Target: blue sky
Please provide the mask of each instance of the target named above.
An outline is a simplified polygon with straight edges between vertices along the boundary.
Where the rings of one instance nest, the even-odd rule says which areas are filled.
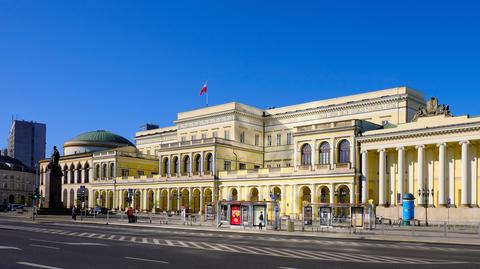
[[[480,114],[478,102],[480,79],[480,5],[478,1],[181,1],[32,1],[4,0],[0,3],[0,147],[5,147],[12,114],[22,119],[47,123],[47,156],[53,145],[59,145],[79,133],[97,129],[107,129],[131,139],[140,125],[147,122],[170,125],[177,112],[202,107],[205,100],[197,95],[205,80],[209,81],[209,100],[212,105],[234,100],[262,108],[292,104],[403,85],[422,91],[426,97],[435,96],[452,107],[454,114]]]

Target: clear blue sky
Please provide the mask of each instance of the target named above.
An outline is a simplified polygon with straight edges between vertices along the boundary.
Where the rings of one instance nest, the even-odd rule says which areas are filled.
[[[98,129],[107,129],[131,139],[140,125],[147,122],[170,125],[177,112],[202,107],[205,100],[197,95],[205,80],[209,81],[209,98],[212,105],[234,100],[262,108],[292,104],[402,85],[406,85],[422,91],[427,96],[438,96],[441,102],[450,104],[455,114],[480,114],[479,98],[480,72],[480,1],[341,1],[105,1],[34,1],[2,0],[0,6],[0,147],[5,147],[12,113],[22,119],[47,123],[47,156],[51,148],[82,132]]]

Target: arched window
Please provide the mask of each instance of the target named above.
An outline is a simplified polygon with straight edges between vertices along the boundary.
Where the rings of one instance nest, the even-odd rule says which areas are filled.
[[[201,157],[200,155],[196,155],[195,160],[195,172],[198,173],[200,172],[201,162]]]
[[[82,183],[82,168],[81,164],[78,164],[77,167],[77,183]]]
[[[64,184],[68,184],[68,166],[66,165],[64,165],[63,170]]]
[[[85,183],[89,183],[89,165],[90,164],[86,163],[84,168],[85,170],[84,176],[85,175],[84,181]]]
[[[306,144],[302,146],[301,151],[301,165],[311,165],[311,146],[308,144]]]
[[[326,165],[330,163],[330,146],[328,142],[322,142],[320,146],[320,162],[318,162],[322,165]]]
[[[180,172],[179,167],[179,161],[178,157],[175,157],[174,160],[174,173],[178,173],[177,174]]]
[[[340,142],[339,147],[339,163],[349,163],[350,161],[350,144],[348,140],[344,140]]]
[[[73,184],[75,183],[75,168],[73,164],[71,164],[70,169],[70,183]]]
[[[211,171],[212,167],[213,159],[212,154],[208,154],[206,160],[206,170],[207,172]]]
[[[188,155],[186,156],[185,157],[183,163],[183,173],[186,173],[190,171],[190,159]]]
[[[100,176],[100,166],[101,165],[97,164],[95,166],[95,179],[98,179]]]
[[[106,179],[107,177],[107,164],[103,164],[102,167],[102,179]]]
[[[163,161],[163,172],[162,170],[163,175],[169,174],[170,169],[169,164],[169,160],[168,158],[164,158]]]
[[[111,163],[110,165],[109,174],[109,178],[114,178],[115,176],[115,168],[114,163]]]

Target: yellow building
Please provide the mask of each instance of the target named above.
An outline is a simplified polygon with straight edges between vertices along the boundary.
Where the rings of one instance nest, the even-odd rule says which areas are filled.
[[[118,174],[88,183],[93,195],[109,202],[99,201],[110,208],[126,208],[129,188],[134,195],[133,206],[140,210],[177,211],[184,207],[195,213],[203,211],[206,203],[222,200],[247,201],[271,201],[272,193],[279,203],[280,214],[300,218],[304,204],[330,203],[355,204],[371,202],[378,205],[377,214],[398,218],[398,207],[404,194],[409,192],[418,197],[415,204],[422,207],[424,198],[433,211],[430,218],[443,218],[447,202],[456,207],[456,214],[468,219],[480,219],[479,203],[478,164],[479,149],[478,145],[480,120],[466,116],[452,117],[447,106],[439,106],[436,99],[425,100],[421,93],[406,87],[399,87],[348,96],[265,110],[234,102],[179,113],[172,126],[136,132],[136,149],[145,156],[155,156],[158,173],[130,174],[122,177]],[[421,217],[423,211],[417,210],[417,217]]]
[[[64,143],[64,154],[60,159],[59,164],[62,169],[62,200],[65,207],[69,208],[75,205],[79,206],[79,202],[77,198],[81,186],[85,186],[86,190],[86,206],[93,207],[96,205],[112,208],[115,198],[113,194],[116,187],[114,183],[116,178],[132,178],[142,176],[152,176],[158,174],[158,163],[157,158],[143,154],[137,150],[131,142],[121,136],[102,130],[98,130],[81,134]],[[42,160],[39,162],[40,172],[40,193],[45,199],[41,204],[48,205],[49,190],[48,186],[47,167],[50,160]],[[111,191],[105,191],[104,188],[111,188]]]

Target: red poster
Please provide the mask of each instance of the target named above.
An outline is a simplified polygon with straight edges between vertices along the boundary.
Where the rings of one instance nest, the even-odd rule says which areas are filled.
[[[232,205],[231,208],[231,219],[230,224],[233,225],[240,225],[241,223],[241,215],[240,206],[236,205]]]

